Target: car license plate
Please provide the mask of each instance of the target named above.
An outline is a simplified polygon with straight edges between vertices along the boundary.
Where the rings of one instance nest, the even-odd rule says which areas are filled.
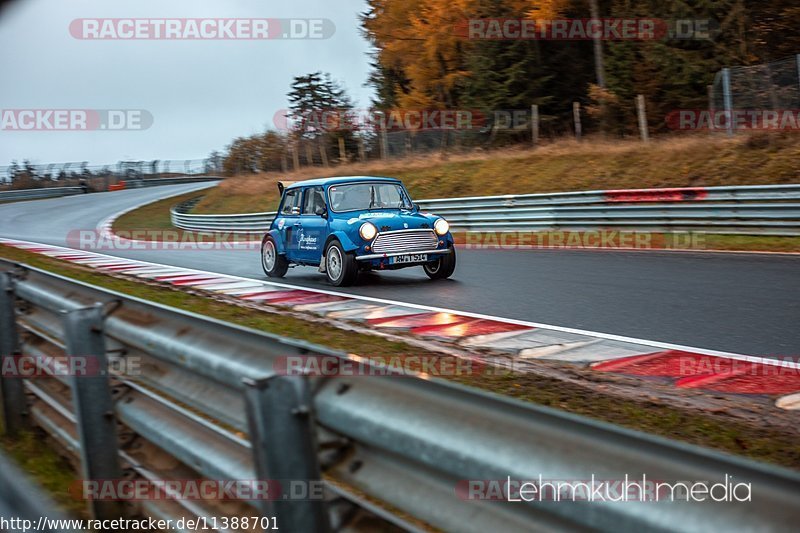
[[[390,264],[416,263],[422,262],[426,262],[428,259],[428,254],[408,254],[406,255],[395,256],[390,258]]]

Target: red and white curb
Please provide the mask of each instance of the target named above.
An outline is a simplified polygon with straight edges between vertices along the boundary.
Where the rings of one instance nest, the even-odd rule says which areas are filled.
[[[467,348],[483,348],[506,353],[522,361],[552,360],[588,366],[596,371],[665,379],[679,388],[708,390],[729,393],[777,395],[776,407],[789,410],[800,410],[800,364],[770,359],[688,347],[486,315],[317,289],[303,288],[284,283],[246,278],[116,257],[98,253],[11,239],[0,238],[0,243],[106,272],[118,274],[235,297],[247,301],[312,313],[334,319],[360,322],[378,330],[401,332],[422,338],[445,340]]]

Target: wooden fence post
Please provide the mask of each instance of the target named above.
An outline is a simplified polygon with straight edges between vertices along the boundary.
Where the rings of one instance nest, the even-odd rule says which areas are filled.
[[[358,141],[359,160],[362,162],[366,162],[366,156],[364,142],[363,138],[359,136]]]
[[[314,166],[314,161],[312,148],[311,143],[309,140],[304,142],[307,162],[307,166]]]
[[[324,140],[321,136],[318,140],[318,146],[322,164],[325,168],[329,167],[328,158]]]
[[[338,141],[339,155],[339,160],[340,164],[343,164],[347,162],[347,158],[346,154],[345,143],[344,137],[339,137]]]
[[[298,148],[296,140],[292,145],[291,148],[293,163],[293,170],[297,172],[300,168],[299,155]]]
[[[638,122],[642,141],[646,143],[649,142],[649,133],[647,120],[646,113],[645,103],[645,99],[644,95],[640,94],[636,97],[636,102]]]

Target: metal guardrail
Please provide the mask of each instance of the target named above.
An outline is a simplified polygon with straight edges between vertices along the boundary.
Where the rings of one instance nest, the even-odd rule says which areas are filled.
[[[766,185],[671,189],[652,189],[613,191],[593,191],[547,194],[533,194],[421,200],[417,202],[422,209],[446,217],[455,231],[526,231],[577,230],[607,228],[670,232],[680,231],[769,235],[800,235],[800,185]],[[221,215],[189,214],[185,205],[178,205],[171,210],[172,225],[186,230],[204,232],[265,232],[276,212]]]
[[[68,162],[33,165],[27,163],[12,165],[0,165],[0,181],[8,181],[23,176],[48,180],[77,179],[87,179],[109,177],[124,179],[147,176],[154,177],[173,174],[192,175],[212,174],[221,175],[223,162],[221,157],[204,159],[184,160],[119,161],[113,164],[97,165],[91,165],[87,162]]]
[[[36,531],[57,533],[73,531],[71,522],[66,516],[57,510],[57,506],[46,493],[31,480],[11,461],[0,453],[0,530],[7,531],[33,531],[35,526]],[[2,523],[3,519],[9,522],[4,528]],[[19,519],[16,523],[10,522],[12,518]]]
[[[132,179],[125,180],[126,188],[138,188],[177,184],[214,181],[220,180],[220,177],[211,176],[199,176],[195,177],[182,177],[160,178],[138,179],[130,180]]]
[[[0,191],[0,202],[5,201],[30,200],[34,199],[53,198],[85,193],[88,191],[82,187],[48,187],[50,188],[32,189],[25,189]]]
[[[360,531],[350,520],[366,514],[412,532],[429,527],[461,532],[599,529],[618,532],[650,530],[687,532],[732,530],[794,531],[800,517],[800,475],[794,472],[641,433],[435,379],[418,379],[406,376],[326,378],[282,375],[280,361],[283,356],[315,354],[346,358],[345,354],[156,304],[35,269],[0,260],[0,302],[0,354],[75,354],[140,358],[140,375],[23,379],[4,375],[1,380],[7,427],[13,431],[34,422],[81,459],[86,479],[115,479],[123,470],[144,479],[289,480],[325,479],[326,499],[258,501],[222,509],[209,502],[166,500],[140,502],[142,514],[163,517],[253,515],[277,517],[281,530],[303,532],[337,530]],[[508,502],[464,499],[456,488],[471,480],[589,480],[622,480],[627,473],[633,479],[700,481],[751,483],[752,503],[685,502]],[[107,517],[120,509],[93,502],[93,514]]]
[[[51,198],[67,196],[92,192],[90,188],[78,187],[45,187],[47,188],[34,189],[0,190],[0,202]],[[185,177],[142,179],[125,180],[125,188],[138,188],[177,184],[213,181],[219,180],[221,178],[209,176]]]

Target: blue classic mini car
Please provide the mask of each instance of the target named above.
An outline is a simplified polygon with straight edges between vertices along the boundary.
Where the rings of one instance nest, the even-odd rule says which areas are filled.
[[[262,242],[261,257],[264,272],[271,277],[283,277],[291,265],[317,266],[334,286],[350,285],[356,280],[359,270],[390,270],[420,265],[431,279],[445,279],[453,274],[456,264],[455,248],[448,222],[442,217],[422,212],[411,200],[400,180],[382,177],[336,177],[278,184],[282,197],[278,212]]]

